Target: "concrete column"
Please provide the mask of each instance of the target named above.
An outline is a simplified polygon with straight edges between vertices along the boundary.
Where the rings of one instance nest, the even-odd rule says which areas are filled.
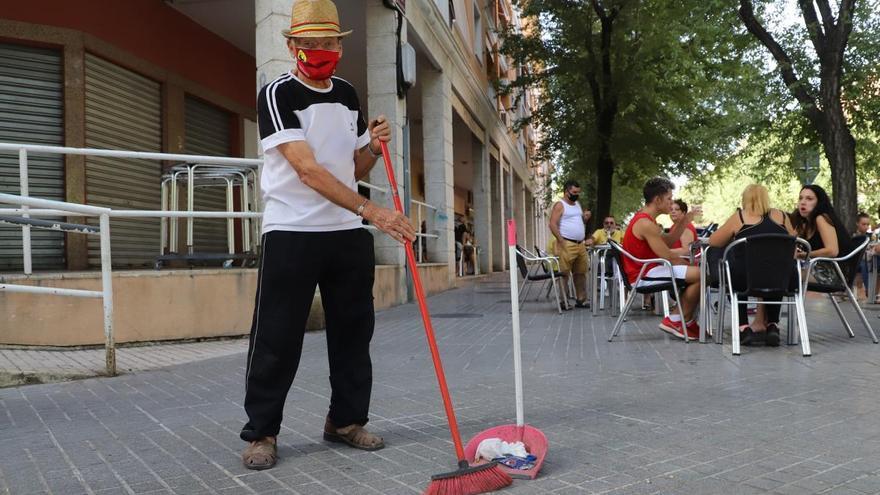
[[[282,30],[290,27],[290,12],[292,1],[255,0],[255,9],[256,32],[255,57],[257,82],[255,92],[282,74],[292,69],[294,64],[286,45],[286,40],[281,34]]]
[[[170,153],[184,153],[185,145],[185,91],[180,87],[171,83],[163,83],[162,115],[163,121],[163,151]],[[166,165],[172,165],[170,162]]]
[[[526,232],[525,199],[525,194],[522,179],[512,170],[513,179],[512,200],[513,212],[517,227],[517,242],[525,248],[531,250],[527,243]]]
[[[475,236],[481,251],[478,262],[482,273],[488,273],[492,271],[493,250],[502,248],[494,245],[492,237],[492,210],[491,206],[492,188],[488,142],[488,134],[484,134],[482,142],[473,137],[472,147],[473,181],[472,179]]]
[[[398,98],[396,90],[396,27],[397,23],[395,12],[385,7],[382,0],[366,0],[367,56],[367,77],[369,118],[384,114],[392,126],[392,140],[389,144],[389,150],[398,186],[398,192],[402,201],[404,196],[403,155],[403,128],[406,112],[406,100]],[[405,265],[406,261],[403,246],[387,235],[374,231],[377,264],[398,265]],[[369,175],[368,182],[379,187],[390,188],[384,164],[380,159]],[[370,194],[371,200],[382,207],[394,208],[391,195],[372,190]],[[405,19],[402,34],[402,42],[406,41],[406,21]],[[399,283],[405,284],[405,273]],[[365,101],[362,94],[361,101]]]
[[[449,264],[449,277],[454,277],[454,239],[453,230],[454,204],[453,139],[451,95],[451,82],[445,73],[428,68],[419,75],[422,82],[422,99],[424,166],[426,197],[426,202],[438,208],[436,214],[428,218],[427,227],[428,233],[438,235],[434,242],[427,242],[430,261]]]
[[[185,91],[179,86],[165,82],[162,88],[162,113],[163,151],[169,153],[185,153]],[[177,233],[178,245],[169,245],[167,251],[171,253],[185,252],[186,248],[185,243],[187,228],[186,220],[179,220],[177,224]],[[179,203],[176,205],[177,209],[186,209],[187,201],[186,194],[187,188],[178,184]],[[163,170],[176,164],[168,161],[162,161]],[[174,223],[169,221],[169,228]]]
[[[501,189],[501,210],[502,220],[499,226],[502,240],[506,243],[507,236],[506,229],[506,221],[512,217],[511,201],[510,170],[509,166],[504,166],[503,153],[503,148],[500,152],[502,158],[501,172],[500,178],[501,182],[499,186]],[[502,250],[502,260],[505,271],[508,266],[507,257],[507,250]]]
[[[503,229],[504,219],[503,215],[502,180],[501,166],[498,162],[490,158],[491,202],[491,233],[493,249],[491,258],[492,262],[492,266],[495,271],[504,271],[504,254],[508,248],[503,233]]]
[[[535,233],[535,213],[534,200],[532,194],[527,190],[524,191],[525,197],[525,217],[526,235],[527,243],[530,249],[534,247],[537,243]]]
[[[85,110],[85,91],[84,50],[82,36],[76,36],[74,42],[65,47],[63,58],[65,79],[64,102],[64,125],[65,145],[72,147],[85,147],[85,127],[83,121]],[[65,202],[86,204],[86,180],[85,157],[80,155],[64,155],[65,183]],[[88,236],[83,234],[65,234],[67,270],[86,270],[88,266]],[[67,222],[85,224],[85,217],[68,217]]]

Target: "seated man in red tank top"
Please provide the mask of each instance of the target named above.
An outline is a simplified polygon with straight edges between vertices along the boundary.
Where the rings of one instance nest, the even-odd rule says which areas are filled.
[[[640,286],[668,282],[670,275],[687,284],[681,295],[682,310],[687,321],[683,323],[680,316],[677,312],[663,319],[659,329],[683,339],[685,330],[689,338],[699,338],[699,328],[694,319],[694,311],[699,301],[700,287],[699,267],[686,265],[686,261],[671,248],[681,237],[686,228],[701,211],[699,207],[695,207],[674,224],[668,233],[664,233],[662,227],[656,223],[657,216],[664,213],[668,214],[672,208],[672,192],[675,184],[664,178],[653,178],[646,183],[643,190],[646,205],[640,209],[629,223],[621,246],[628,252],[639,259],[662,258],[674,263],[672,275],[667,267],[657,264],[647,267],[643,277],[639,282]],[[630,282],[634,284],[643,265],[623,257],[624,270]]]

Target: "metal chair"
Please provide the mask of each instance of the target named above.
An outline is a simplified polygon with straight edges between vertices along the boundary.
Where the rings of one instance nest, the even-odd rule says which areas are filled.
[[[616,283],[613,267],[609,267],[609,262],[612,258],[608,258],[609,252],[612,248],[609,244],[604,244],[591,247],[590,252],[590,303],[593,316],[597,315],[599,310],[605,308],[605,299],[610,296],[609,292],[614,288],[612,284]],[[612,298],[612,307],[614,302]]]
[[[613,249],[612,254],[622,278],[625,289],[630,292],[626,302],[616,321],[608,340],[610,343],[618,333],[638,294],[652,294],[667,291],[671,291],[675,298],[680,301],[680,287],[684,288],[686,284],[684,280],[676,279],[670,275],[669,281],[643,286],[639,286],[648,266],[657,264],[667,267],[673,273],[672,263],[668,260],[662,258],[646,259],[637,258],[625,250],[617,242],[610,241],[609,243]],[[621,255],[625,256],[632,261],[642,265],[637,278],[634,283],[630,283],[623,266]],[[686,321],[681,304],[677,307],[683,325]],[[685,343],[690,342],[686,331],[684,337]]]
[[[843,313],[838,302],[834,297],[835,293],[845,292],[851,304],[857,313],[874,343],[878,344],[878,339],[850,287],[856,272],[859,259],[870,240],[867,236],[857,236],[852,239],[852,244],[857,246],[844,256],[834,258],[820,257],[809,259],[804,277],[805,291],[815,292],[827,294],[845,327],[850,338],[855,336],[852,328]],[[837,283],[829,284],[810,282],[810,275],[818,263],[827,263],[831,265],[838,277]],[[842,268],[840,263],[845,264]]]
[[[557,288],[557,279],[562,276],[559,271],[558,258],[552,257],[540,257],[528,252],[518,245],[516,247],[517,265],[524,282],[520,288],[518,296],[520,303],[524,303],[531,289],[531,282],[544,281],[550,280],[556,301],[556,307],[559,314],[562,314],[562,303],[559,298],[559,294]],[[538,273],[539,267],[546,261],[551,268],[548,272],[542,273]],[[532,264],[531,268],[527,265],[528,261]],[[567,300],[564,306],[568,309]],[[553,267],[555,262],[555,270]]]
[[[804,240],[785,234],[761,234],[737,240],[727,246],[720,261],[720,291],[717,333],[720,342],[726,303],[729,294],[731,309],[732,354],[738,356],[741,352],[739,329],[740,325],[738,307],[742,304],[749,304],[749,297],[759,298],[753,304],[794,306],[795,308],[803,355],[808,357],[811,353],[804,308],[801,274],[793,255],[796,243],[809,253],[809,244]],[[746,287],[734,287],[731,269],[731,259],[741,253],[746,277]],[[792,272],[797,273],[797,284],[793,284]],[[778,297],[779,301],[767,301]],[[790,331],[788,342],[792,342]],[[789,310],[789,322],[792,316]]]
[[[541,267],[544,274],[549,273],[553,264],[555,264],[557,268],[556,272],[561,276],[559,269],[559,257],[552,255],[535,245],[535,256],[541,258],[547,258],[549,261],[542,262]],[[550,298],[550,291],[554,289],[551,283],[550,285],[550,279],[543,284],[546,289],[545,297]],[[532,255],[527,250],[523,250],[527,254]]]

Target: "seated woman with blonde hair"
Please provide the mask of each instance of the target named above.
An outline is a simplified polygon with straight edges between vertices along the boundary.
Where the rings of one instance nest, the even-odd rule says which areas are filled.
[[[711,235],[709,243],[715,250],[715,259],[719,259],[724,247],[733,241],[761,234],[780,234],[797,235],[788,216],[785,212],[771,207],[767,188],[758,184],[751,184],[745,188],[742,194],[742,207],[737,209],[718,230]],[[759,305],[757,314],[751,324],[748,323],[747,305],[742,304],[738,306],[740,326],[740,340],[742,345],[750,345],[756,332],[765,332],[765,345],[778,347],[780,338],[778,325],[781,305]],[[741,256],[731,255],[731,275],[734,288],[746,287],[746,268]]]

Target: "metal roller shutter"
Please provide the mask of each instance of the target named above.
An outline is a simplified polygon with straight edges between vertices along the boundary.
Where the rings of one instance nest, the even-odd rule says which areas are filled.
[[[85,113],[86,147],[161,152],[161,92],[159,83],[87,53],[85,59],[85,82],[86,90]],[[151,160],[86,157],[86,192],[88,204],[121,209],[160,210],[160,162]],[[111,219],[111,237],[113,267],[140,267],[150,265],[159,252],[159,218],[131,219]],[[97,235],[89,239],[89,265],[100,267],[100,245]],[[97,224],[97,219],[91,219],[90,223]]]
[[[61,51],[0,43],[0,142],[13,142],[49,145],[63,145],[63,75]],[[28,157],[29,196],[62,201],[65,197],[63,156],[30,153]],[[64,233],[31,229],[33,268],[38,269],[60,269],[65,266],[64,251]],[[23,267],[21,229],[3,224],[0,228],[0,271],[21,271]],[[19,195],[19,166],[17,153],[0,153],[0,192]],[[0,205],[4,209],[12,205]]]
[[[185,153],[192,154],[218,156],[230,156],[230,116],[227,112],[187,95],[185,102]],[[226,219],[195,219],[193,226],[194,252],[228,252],[227,240]],[[197,188],[194,195],[194,207],[196,211],[226,211],[226,189],[219,187]]]

